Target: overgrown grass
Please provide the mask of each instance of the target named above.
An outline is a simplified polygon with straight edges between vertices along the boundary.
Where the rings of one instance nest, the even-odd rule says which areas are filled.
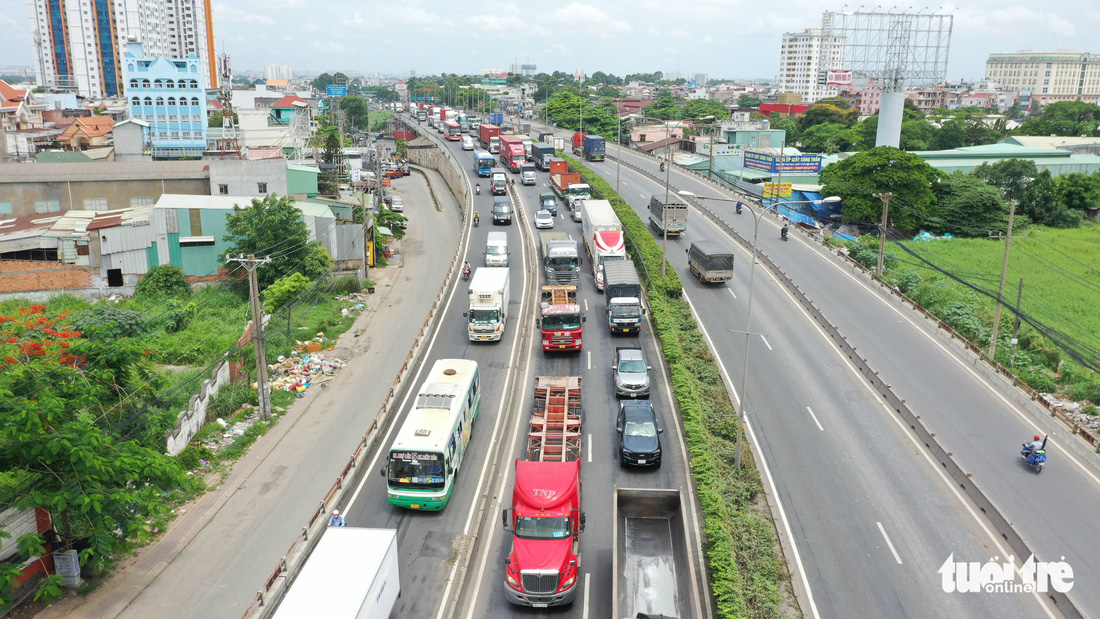
[[[564,157],[595,191],[612,202],[631,242],[627,244],[632,258],[641,268],[653,321],[670,373],[672,389],[678,405],[703,518],[704,545],[718,617],[779,617],[780,589],[788,574],[779,552],[776,531],[770,519],[760,515],[763,485],[750,452],[744,451],[740,472],[733,467],[738,424],[736,409],[731,403],[716,362],[682,294],[682,285],[674,269],[659,277],[662,253],[656,240],[632,208],[622,202],[607,182],[568,156]]]

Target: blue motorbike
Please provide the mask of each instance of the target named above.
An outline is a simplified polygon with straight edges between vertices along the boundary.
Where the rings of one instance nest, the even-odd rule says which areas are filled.
[[[1021,452],[1021,456],[1032,469],[1037,473],[1041,473],[1045,465],[1047,457],[1044,449],[1033,450],[1029,447],[1029,443],[1025,442]],[[1044,447],[1046,441],[1044,439]]]

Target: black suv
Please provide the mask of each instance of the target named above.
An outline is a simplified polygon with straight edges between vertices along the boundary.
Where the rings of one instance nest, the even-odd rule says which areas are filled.
[[[615,428],[619,437],[619,458],[622,465],[631,465],[659,467],[661,462],[661,450],[660,435],[664,431],[658,424],[652,400],[629,400],[621,402]]]
[[[492,215],[493,224],[511,224],[512,220],[512,205],[510,199],[506,196],[494,196],[493,200]]]

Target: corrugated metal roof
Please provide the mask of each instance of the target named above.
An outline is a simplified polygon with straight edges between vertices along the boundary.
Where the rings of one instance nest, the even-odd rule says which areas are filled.
[[[162,194],[156,203],[155,208],[160,209],[211,209],[232,210],[236,208],[246,208],[250,206],[252,199],[262,199],[262,197],[244,196],[215,196],[180,194]]]

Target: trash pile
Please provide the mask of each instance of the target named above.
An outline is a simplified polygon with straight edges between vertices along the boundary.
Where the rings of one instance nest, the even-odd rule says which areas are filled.
[[[949,232],[939,236],[930,233],[926,231],[922,231],[913,238],[913,241],[922,242],[926,242],[936,240],[951,240],[954,238]]]
[[[1066,414],[1075,424],[1095,430],[1100,429],[1100,417],[1085,413],[1083,403],[1070,400],[1065,400],[1057,397],[1053,394],[1045,393],[1040,393],[1043,397],[1053,404],[1055,408]]]
[[[349,316],[353,312],[359,312],[368,311],[366,303],[370,295],[366,293],[360,292],[337,296],[336,300],[355,303],[353,306],[347,307],[341,309],[341,315],[345,317]]]
[[[344,360],[333,357],[329,357],[313,352],[306,352],[298,356],[292,356],[288,357],[280,356],[277,363],[268,368],[272,372],[271,383],[271,388],[298,393],[298,397],[303,397],[307,389],[316,385],[323,385],[333,379],[335,372],[347,364]]]
[[[238,411],[235,415],[239,419],[234,422],[228,422],[220,417],[215,420],[225,430],[217,434],[213,434],[202,441],[202,445],[213,452],[216,453],[233,443],[238,437],[243,436],[246,431],[259,420],[259,409],[248,404],[243,407],[248,412]]]

